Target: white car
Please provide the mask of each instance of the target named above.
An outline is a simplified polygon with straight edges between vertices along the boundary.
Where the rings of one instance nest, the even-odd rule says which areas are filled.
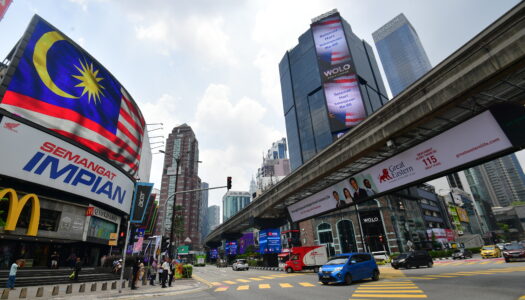
[[[233,263],[232,268],[234,271],[243,270],[248,270],[249,268],[247,261],[248,260],[242,259],[238,259]]]

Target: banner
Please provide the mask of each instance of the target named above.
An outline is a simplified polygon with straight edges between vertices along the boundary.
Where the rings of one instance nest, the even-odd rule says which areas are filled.
[[[144,219],[145,213],[150,199],[150,195],[153,188],[153,183],[137,182],[135,185],[135,191],[133,200],[132,204],[130,220],[131,223],[142,223]]]
[[[361,203],[385,193],[468,163],[499,152],[511,148],[512,144],[506,136],[490,111],[486,111],[430,139],[392,157],[361,172],[348,179],[339,182],[288,207],[288,212],[294,222],[314,216],[339,207],[347,206],[353,203]]]
[[[129,215],[133,191],[133,181],[117,168],[93,155],[56,137],[4,116],[0,122],[0,174],[84,197],[94,202],[99,202],[117,209]]]
[[[0,0],[0,20],[2,20],[7,10],[12,2],[12,0]]]
[[[359,88],[359,84],[346,38],[341,17],[336,13],[311,24],[311,28],[316,49],[318,64],[325,95],[329,117],[331,130],[333,133],[343,131],[355,126],[366,118],[366,113]]]

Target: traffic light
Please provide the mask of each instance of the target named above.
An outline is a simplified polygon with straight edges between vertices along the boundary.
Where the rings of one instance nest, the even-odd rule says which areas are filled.
[[[229,176],[227,178],[227,190],[230,190],[232,186],[232,178],[233,177]]]
[[[379,235],[379,240],[382,244],[383,242],[383,235]]]

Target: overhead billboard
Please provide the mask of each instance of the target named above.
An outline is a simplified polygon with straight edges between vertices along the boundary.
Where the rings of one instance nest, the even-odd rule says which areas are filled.
[[[0,122],[0,174],[64,191],[113,207],[127,214],[130,213],[131,200],[133,196],[134,182],[117,168],[93,155],[58,138],[7,117],[3,117]]]
[[[281,243],[280,232],[279,228],[270,228],[266,229],[262,229],[259,233],[259,248],[261,254],[280,253],[281,251]]]
[[[360,91],[357,77],[343,27],[342,20],[339,13],[334,13],[311,24],[312,33],[316,50],[318,64],[324,90],[330,122],[331,131],[335,133],[343,131],[355,126],[366,118],[366,113]]]
[[[84,50],[65,35],[35,14],[8,68],[7,75],[1,83],[0,90],[0,108],[48,129],[64,139],[91,150],[102,158],[121,168],[130,175],[135,175],[138,170],[145,127],[144,119],[136,103],[110,72]]]
[[[339,208],[355,203],[360,203],[395,189],[452,169],[511,148],[512,144],[490,111],[486,111],[432,138],[367,169],[333,185],[288,207],[288,211],[291,218],[295,222],[335,209],[340,202]],[[336,201],[337,198],[346,202]]]

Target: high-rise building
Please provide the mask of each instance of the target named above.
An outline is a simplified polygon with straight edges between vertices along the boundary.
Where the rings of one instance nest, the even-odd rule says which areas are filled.
[[[224,222],[241,210],[249,204],[251,200],[251,196],[249,192],[243,191],[228,191],[223,197],[222,202],[223,200],[223,222]]]
[[[400,14],[372,34],[372,35],[392,93],[394,97],[409,86],[432,68],[429,60],[418,36],[414,28],[403,14]]]
[[[221,222],[220,221],[220,207],[217,205],[213,205],[208,207],[208,211],[207,215],[209,230],[210,231],[214,230]]]
[[[205,182],[202,182],[201,187],[202,191],[201,192],[201,199],[199,209],[200,207],[199,219],[199,223],[201,236],[201,240],[205,240],[204,239],[209,232],[208,220],[207,216],[208,212],[208,192],[209,184]]]
[[[201,181],[198,175],[198,161],[199,155],[198,142],[192,129],[187,124],[183,124],[174,128],[167,138],[166,145],[161,187],[161,192],[156,230],[156,234],[160,236],[163,226],[167,236],[178,245],[183,243],[188,237],[191,241],[191,244],[194,249],[200,247],[199,216],[199,206],[201,193],[183,193],[175,195],[176,192],[199,189],[201,186]]]
[[[286,176],[291,172],[289,159],[287,158],[286,139],[285,137],[278,141],[273,143],[271,148],[267,152],[266,156],[263,156],[263,162],[261,168],[258,169],[256,180],[256,190],[261,192],[270,187],[282,179]]]
[[[252,178],[250,182],[250,186],[249,190],[250,196],[251,194],[253,198],[255,193],[256,195],[257,190],[257,185],[255,180],[252,175]]]
[[[353,33],[349,24],[339,16],[336,9],[312,20],[311,27],[299,37],[298,45],[286,52],[279,65],[280,78],[291,168],[294,170],[330,144],[338,137],[356,125],[387,102],[386,92],[373,51],[369,44],[359,38]]]
[[[490,201],[491,206],[500,206],[502,207],[509,206],[512,202],[525,200],[525,177],[521,166],[515,154],[511,154],[493,160],[465,171],[473,194],[477,194],[485,199]]]

